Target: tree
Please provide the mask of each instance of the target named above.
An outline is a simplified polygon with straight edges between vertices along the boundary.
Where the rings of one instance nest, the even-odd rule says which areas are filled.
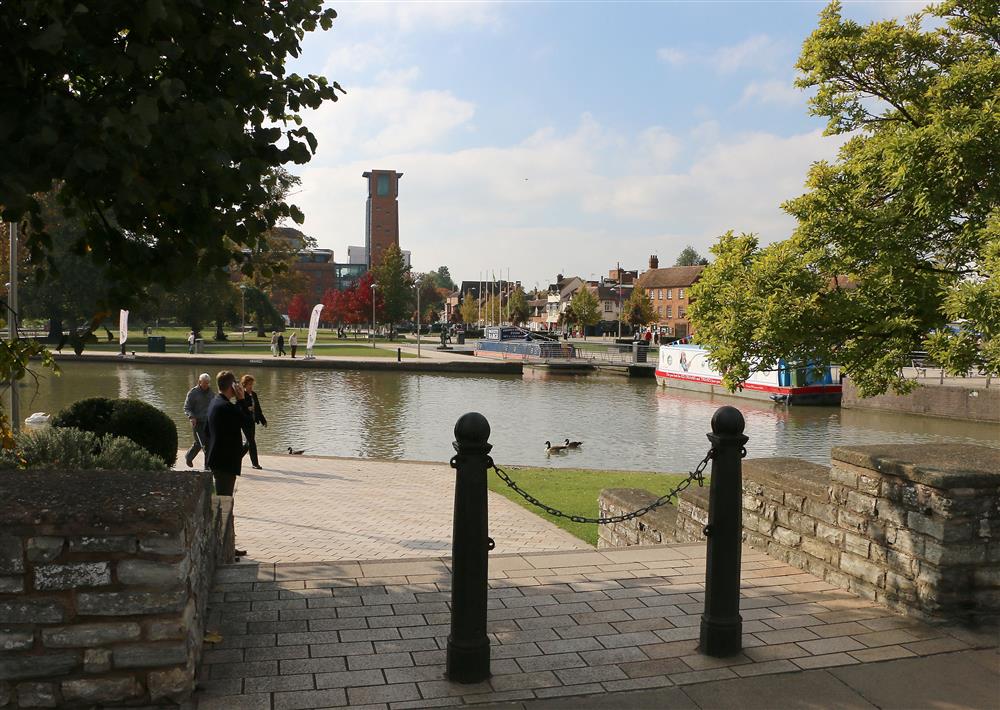
[[[657,317],[652,304],[643,287],[636,285],[632,290],[622,307],[624,320],[634,328],[639,328],[654,321]]]
[[[585,284],[574,294],[571,300],[571,304],[574,320],[580,328],[586,338],[586,327],[597,324],[600,320],[599,301],[593,292]]]
[[[0,5],[0,27],[4,28],[0,52],[0,95],[0,141],[4,146],[4,159],[0,164],[0,199],[4,220],[30,223],[24,235],[33,264],[41,262],[49,251],[50,237],[37,195],[59,184],[59,201],[68,214],[81,220],[84,232],[80,247],[98,263],[108,263],[113,288],[107,302],[129,304],[148,282],[179,283],[193,270],[206,272],[223,268],[233,257],[233,245],[254,247],[264,232],[284,217],[303,220],[299,209],[282,201],[260,212],[268,197],[263,177],[278,165],[309,162],[317,140],[296,114],[335,99],[339,85],[317,75],[302,76],[286,71],[285,60],[299,55],[304,34],[317,28],[329,29],[337,13],[317,0],[256,3],[227,0],[197,6],[183,0],[68,4],[54,0],[9,0]]]
[[[381,262],[374,270],[374,277],[379,296],[382,302],[382,318],[388,323],[391,336],[393,325],[405,317],[409,309],[412,298],[412,292],[409,272],[402,254],[397,244],[391,244],[385,251]]]
[[[478,323],[479,315],[479,303],[477,299],[473,297],[471,293],[466,293],[463,299],[459,310],[461,317],[463,323],[471,325]]]
[[[1000,27],[995,2],[947,2],[929,9],[930,21],[917,16],[904,23],[885,21],[863,26],[842,18],[839,2],[822,10],[818,27],[804,43],[798,65],[798,86],[815,90],[810,111],[828,119],[826,133],[846,137],[836,161],[815,163],[807,175],[807,193],[782,205],[799,222],[790,239],[761,248],[754,236],[726,234],[712,250],[716,257],[692,290],[691,316],[699,342],[707,347],[730,387],[739,387],[753,369],[772,369],[779,361],[839,364],[864,396],[915,386],[901,375],[912,351],[928,347],[954,373],[975,365],[994,375],[1000,372],[996,334],[1000,329],[1000,310],[995,301],[1000,211],[1000,119],[996,89]],[[962,328],[945,329],[947,322],[965,320]]]
[[[527,321],[529,313],[529,309],[526,297],[522,288],[518,287],[511,294],[509,302],[505,304],[509,317],[510,322],[515,325],[521,324]]]
[[[455,291],[457,287],[450,274],[450,272],[447,266],[441,266],[435,271],[428,272],[425,276],[432,279],[438,287],[449,289],[449,292]]]
[[[288,307],[288,315],[290,320],[294,323],[303,323],[308,321],[311,315],[312,307],[306,300],[302,294],[297,294],[292,297]]]
[[[226,320],[231,317],[240,298],[239,290],[225,275],[207,276],[193,274],[164,297],[164,308],[166,313],[174,317],[199,335],[205,326],[213,322]],[[252,308],[257,302],[256,291],[253,295],[248,287],[246,297],[247,312],[251,312]]]
[[[706,265],[709,263],[708,259],[701,256],[692,246],[688,245],[679,254],[675,262],[675,266],[683,266]]]

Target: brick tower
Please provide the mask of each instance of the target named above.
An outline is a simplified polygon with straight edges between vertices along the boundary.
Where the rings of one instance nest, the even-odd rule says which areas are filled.
[[[368,180],[368,197],[366,205],[366,222],[365,243],[368,268],[371,269],[379,264],[386,249],[392,244],[399,245],[398,183],[403,174],[390,170],[373,170],[362,174]]]

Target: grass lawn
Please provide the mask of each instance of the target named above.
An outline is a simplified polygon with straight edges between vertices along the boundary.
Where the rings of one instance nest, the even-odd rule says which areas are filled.
[[[607,488],[639,488],[648,490],[658,496],[664,494],[685,477],[681,475],[640,472],[536,468],[519,468],[504,466],[504,470],[522,488],[541,501],[568,514],[597,517],[600,491]],[[592,545],[596,546],[598,537],[597,525],[571,522],[567,519],[555,517],[530,504],[510,488],[491,470],[488,474],[488,485],[491,490],[501,494]]]
[[[345,357],[373,357],[396,358],[396,346],[379,342],[377,349],[360,341],[356,344],[349,342],[344,345],[342,340],[340,344],[317,342],[313,352],[318,355]],[[245,347],[241,347],[238,337],[235,341],[221,342],[205,341],[205,354],[238,354],[271,356],[269,341],[247,339]],[[86,351],[102,351],[119,352],[120,346],[116,343],[88,343]],[[145,337],[140,335],[141,339],[129,340],[126,344],[127,351],[147,352]],[[166,347],[167,353],[187,353],[187,343],[173,343],[168,340]],[[299,344],[298,357],[305,357],[305,344]],[[415,355],[405,351],[401,354],[404,359],[415,358]],[[285,342],[286,358],[290,356],[290,348]],[[64,352],[70,351],[67,347]]]

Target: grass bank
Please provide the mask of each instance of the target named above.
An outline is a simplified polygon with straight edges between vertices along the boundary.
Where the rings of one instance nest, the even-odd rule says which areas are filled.
[[[598,513],[598,499],[602,488],[642,488],[660,496],[669,490],[686,476],[681,475],[640,472],[536,468],[503,466],[504,471],[522,488],[541,501],[568,514],[596,517]],[[493,472],[488,473],[488,485],[490,490],[501,494],[592,545],[597,545],[598,531],[596,524],[578,523],[550,515],[537,507],[531,505],[509,487]]]

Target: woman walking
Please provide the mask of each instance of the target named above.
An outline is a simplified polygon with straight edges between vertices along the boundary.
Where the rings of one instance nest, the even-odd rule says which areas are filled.
[[[272,357],[276,357],[278,352],[278,335],[276,331],[272,331],[272,334],[270,344],[270,348],[272,353]]]
[[[255,425],[260,424],[266,428],[267,422],[261,409],[258,395],[254,390],[255,379],[252,375],[246,374],[241,377],[241,384],[245,392],[245,396],[250,399],[249,407],[252,420],[245,433],[247,438],[246,448],[249,452],[252,468],[260,470],[262,467],[259,462],[255,438]]]
[[[298,345],[297,331],[292,331],[289,337],[288,342],[291,352],[291,358],[295,359]]]

